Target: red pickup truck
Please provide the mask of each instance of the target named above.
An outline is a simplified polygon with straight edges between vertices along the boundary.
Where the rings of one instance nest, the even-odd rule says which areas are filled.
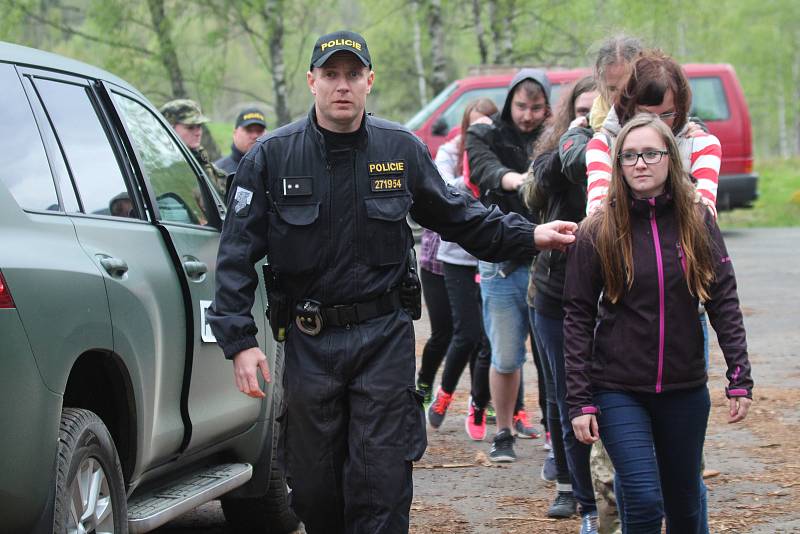
[[[751,206],[757,197],[757,175],[753,173],[752,130],[749,113],[742,89],[732,66],[727,64],[687,64],[683,67],[691,85],[693,95],[691,115],[701,118],[712,133],[719,138],[723,150],[718,193],[718,210],[725,210]],[[508,86],[515,72],[473,76],[454,81],[405,124],[418,135],[427,145],[434,156],[450,129],[460,123],[464,108],[471,101],[480,97],[492,97],[501,107],[505,99]],[[590,73],[590,69],[573,69],[569,70],[551,70],[546,73],[552,84],[551,101],[557,103],[561,90],[579,78]]]

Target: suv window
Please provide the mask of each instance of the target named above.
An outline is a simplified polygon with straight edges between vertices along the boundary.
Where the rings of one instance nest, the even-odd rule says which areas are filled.
[[[36,78],[35,84],[55,130],[82,203],[84,213],[125,217],[138,217],[117,159],[105,131],[84,86]]]
[[[28,101],[14,67],[9,64],[0,64],[0,139],[4,140],[0,146],[0,179],[6,185],[21,208],[35,211],[60,210],[54,183],[43,144]]]
[[[692,90],[692,109],[690,114],[698,117],[706,121],[712,121],[727,120],[729,117],[729,109],[721,79],[717,77],[699,77],[688,79]]]
[[[116,93],[112,92],[112,96],[120,110],[135,148],[155,193],[161,220],[189,224],[208,225],[209,217],[206,206],[216,209],[200,179],[186,159],[180,148],[165,128],[149,110],[138,102]]]

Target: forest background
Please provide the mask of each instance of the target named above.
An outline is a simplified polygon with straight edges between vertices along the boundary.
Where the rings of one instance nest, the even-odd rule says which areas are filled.
[[[791,175],[779,183],[790,197],[793,224],[800,213],[800,173],[796,171],[800,149],[800,2],[793,0],[662,0],[658,3],[633,0],[336,0],[327,2],[292,0],[0,0],[0,40],[44,49],[100,66],[136,85],[156,106],[178,96],[199,100],[205,113],[224,126],[214,133],[221,147],[206,139],[212,154],[226,152],[232,120],[243,106],[257,105],[266,110],[270,129],[304,115],[312,102],[305,80],[311,48],[318,35],[341,28],[356,30],[367,38],[377,78],[367,108],[377,114],[403,123],[451,82],[482,66],[493,65],[567,68],[592,66],[597,45],[612,34],[624,33],[642,38],[646,45],[661,48],[682,63],[731,63],[736,69],[750,108],[757,168],[760,160]]]

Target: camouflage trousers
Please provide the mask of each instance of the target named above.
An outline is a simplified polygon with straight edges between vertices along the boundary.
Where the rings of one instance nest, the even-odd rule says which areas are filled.
[[[614,487],[615,469],[601,441],[597,441],[593,444],[590,455],[590,466],[592,481],[598,513],[598,534],[621,534],[621,527]]]

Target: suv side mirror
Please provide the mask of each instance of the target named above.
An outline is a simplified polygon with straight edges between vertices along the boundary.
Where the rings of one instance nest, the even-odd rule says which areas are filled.
[[[445,136],[448,131],[448,125],[445,118],[441,116],[433,123],[431,130],[431,134],[435,136]]]

